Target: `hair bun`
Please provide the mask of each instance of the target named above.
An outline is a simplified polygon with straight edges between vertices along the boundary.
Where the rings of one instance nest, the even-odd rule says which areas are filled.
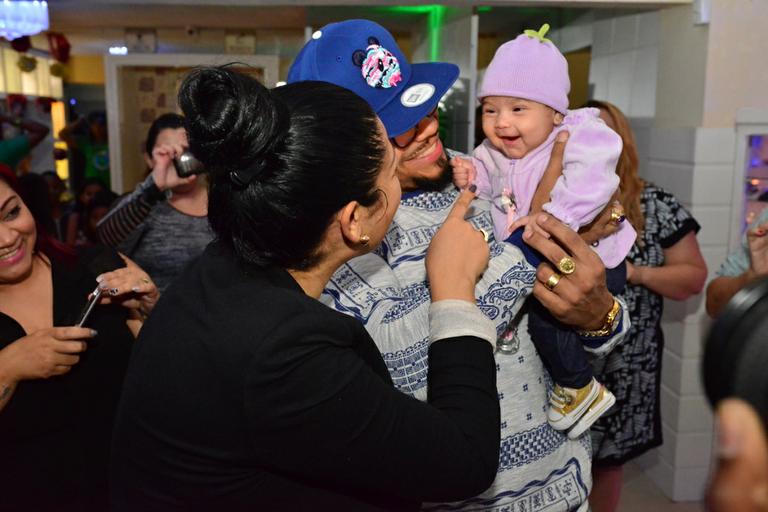
[[[179,103],[186,118],[186,126],[191,152],[211,170],[223,169],[233,170],[251,167],[255,160],[266,156],[284,136],[286,121],[282,106],[277,103],[268,89],[256,80],[229,67],[196,68],[184,79],[179,92]]]

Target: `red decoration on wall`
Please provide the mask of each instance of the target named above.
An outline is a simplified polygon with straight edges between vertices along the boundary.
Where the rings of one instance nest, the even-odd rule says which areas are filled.
[[[45,113],[49,114],[51,111],[51,104],[56,100],[51,97],[37,97],[35,101],[36,105]]]
[[[17,107],[22,112],[26,107],[28,99],[24,95],[20,94],[8,94],[6,98],[10,112],[14,112]]]
[[[70,55],[71,46],[67,39],[63,34],[55,32],[48,32],[47,36],[49,44],[50,52],[54,59],[65,64],[69,59]]]
[[[12,48],[18,52],[23,53],[27,52],[31,47],[31,41],[29,36],[22,36],[22,37],[15,39],[10,43]]]

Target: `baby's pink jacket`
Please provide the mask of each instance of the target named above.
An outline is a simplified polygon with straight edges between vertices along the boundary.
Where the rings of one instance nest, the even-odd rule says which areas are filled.
[[[555,138],[559,132],[566,130],[570,134],[565,148],[562,173],[551,192],[550,201],[543,206],[544,210],[556,217],[576,231],[581,227],[590,223],[608,204],[619,185],[619,179],[615,171],[622,148],[621,138],[600,119],[598,109],[587,108],[569,111],[562,124],[556,127],[545,142],[521,159],[509,159],[486,139],[473,153],[476,176],[477,195],[492,202],[492,216],[497,240],[505,240],[508,236],[509,221],[506,208],[502,202],[502,193],[505,188],[513,193],[517,210],[515,219],[528,215],[535,192],[548,164]],[[636,232],[629,222],[623,222],[618,232],[600,241],[595,249],[607,268],[614,268],[626,258],[636,238]]]

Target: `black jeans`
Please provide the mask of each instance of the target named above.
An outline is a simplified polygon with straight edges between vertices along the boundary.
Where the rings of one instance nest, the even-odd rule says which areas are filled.
[[[593,374],[592,369],[584,349],[582,338],[576,334],[573,328],[558,322],[538,300],[533,299],[529,313],[529,332],[533,342],[545,366],[556,383],[562,386],[570,388],[581,388],[587,385],[592,380]],[[617,295],[623,292],[626,281],[626,263],[622,264],[615,268],[606,270],[607,287],[612,294]]]

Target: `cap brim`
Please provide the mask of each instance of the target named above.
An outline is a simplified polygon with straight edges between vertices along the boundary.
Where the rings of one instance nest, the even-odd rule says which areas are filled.
[[[411,76],[409,82],[398,86],[403,88],[400,93],[395,97],[377,113],[385,127],[390,138],[398,136],[417,125],[419,121],[432,111],[440,100],[456,81],[460,72],[458,66],[448,63],[421,63],[411,65]],[[430,98],[417,106],[406,106],[402,100],[402,96],[412,87],[419,84],[430,84],[436,89]]]

